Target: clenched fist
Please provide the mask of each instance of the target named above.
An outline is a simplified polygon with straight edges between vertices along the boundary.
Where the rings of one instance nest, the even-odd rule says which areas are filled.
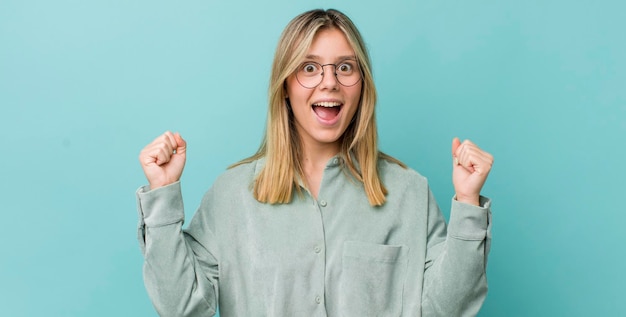
[[[154,189],[160,187],[173,183],[179,180],[183,171],[186,159],[186,143],[182,138],[179,133],[174,133],[167,131],[142,149],[139,156],[139,160],[145,175],[150,185],[150,189]]]
[[[482,150],[476,145],[467,139],[461,143],[458,138],[454,138],[452,142],[453,170],[453,184],[456,195],[456,200],[462,202],[475,205],[479,205],[479,198],[481,190],[491,169],[493,162],[493,156]]]

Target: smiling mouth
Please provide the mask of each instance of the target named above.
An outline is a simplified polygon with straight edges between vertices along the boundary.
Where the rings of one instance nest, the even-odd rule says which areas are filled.
[[[335,119],[338,115],[340,111],[343,104],[336,102],[320,102],[312,105],[313,110],[319,118],[323,120],[328,121]]]

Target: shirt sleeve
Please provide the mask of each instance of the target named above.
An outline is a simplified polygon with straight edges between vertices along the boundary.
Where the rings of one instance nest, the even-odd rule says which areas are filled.
[[[176,182],[172,184],[152,190],[145,186],[138,189],[136,194],[139,216],[138,236],[141,250],[145,260],[143,269],[144,275],[144,281],[148,294],[160,316],[213,316],[216,311],[218,299],[218,262],[209,249],[182,230],[184,219],[184,211],[180,183]]]
[[[429,193],[428,241],[422,301],[422,316],[476,316],[487,294],[486,264],[491,240],[491,213],[490,209],[491,201],[487,198],[480,196],[480,206],[475,206],[459,202],[453,199],[451,209],[450,220],[447,228],[443,217],[435,202],[432,193]]]

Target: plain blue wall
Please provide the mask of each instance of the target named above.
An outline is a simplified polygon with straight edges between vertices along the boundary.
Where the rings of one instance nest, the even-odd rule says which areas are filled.
[[[449,143],[453,136],[470,138],[495,155],[496,162],[484,193],[494,199],[494,240],[489,266],[490,293],[479,316],[626,316],[626,240],[624,199],[626,116],[626,6],[623,1],[448,1],[300,1],[244,2],[234,1],[158,1],[0,0],[0,143],[3,149],[0,159],[0,315],[8,316],[156,316],[144,289],[141,272],[142,260],[136,241],[135,189],[145,182],[137,158],[140,148],[166,129],[180,131],[190,144],[188,164],[182,180],[188,219],[213,180],[231,163],[256,151],[265,122],[267,80],[275,44],[283,27],[296,14],[315,7],[335,7],[349,14],[360,28],[371,51],[380,98],[378,114],[382,148],[427,176],[446,216],[451,195]]]

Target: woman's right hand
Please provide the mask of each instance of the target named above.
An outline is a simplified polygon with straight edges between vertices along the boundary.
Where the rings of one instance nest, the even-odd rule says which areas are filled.
[[[150,185],[150,189],[154,189],[160,187],[173,183],[179,180],[183,171],[186,159],[186,143],[182,138],[179,133],[174,133],[167,131],[142,149],[139,156],[139,160],[145,175]]]

